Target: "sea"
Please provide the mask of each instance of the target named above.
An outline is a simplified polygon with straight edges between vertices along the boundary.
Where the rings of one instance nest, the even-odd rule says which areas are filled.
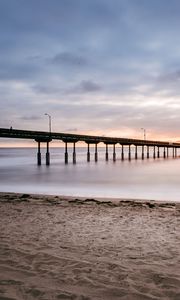
[[[112,147],[109,147],[109,160],[105,162],[105,147],[98,147],[98,162],[94,162],[94,148],[92,144],[90,151],[91,151],[91,161],[87,163],[87,148],[80,147],[76,149],[76,157],[77,163],[73,165],[72,156],[72,148],[68,148],[69,156],[69,164],[64,164],[64,148],[50,148],[51,161],[50,166],[46,166],[45,161],[46,148],[42,148],[42,165],[37,167],[37,148],[0,148],[0,192],[13,192],[70,196],[81,197],[96,197],[134,199],[163,200],[174,201],[180,202],[180,157],[173,158],[169,150],[169,158],[163,158],[163,149],[161,149],[160,158],[153,159],[152,148],[150,154],[150,158],[142,160],[140,149],[138,155],[138,160],[134,160],[134,149],[132,149],[132,158],[130,162],[128,159],[128,148],[125,148],[125,158],[123,162],[121,159],[121,148],[116,147],[116,162],[113,161]]]

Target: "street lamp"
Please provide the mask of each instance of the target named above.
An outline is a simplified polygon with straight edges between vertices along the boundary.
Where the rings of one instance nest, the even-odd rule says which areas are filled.
[[[142,128],[140,129],[144,131],[143,132],[144,140],[146,140],[146,129]]]
[[[46,117],[47,115],[49,119],[49,132],[51,135],[51,116],[47,113],[45,113]]]

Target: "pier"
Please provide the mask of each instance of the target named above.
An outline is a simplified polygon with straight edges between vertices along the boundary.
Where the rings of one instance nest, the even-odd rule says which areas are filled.
[[[154,159],[162,157],[165,158],[169,157],[169,149],[172,149],[172,157],[177,157],[177,149],[180,148],[180,143],[175,143],[164,141],[157,141],[141,139],[122,138],[116,137],[95,136],[64,133],[52,132],[36,131],[1,128],[0,129],[0,138],[30,139],[37,142],[37,164],[41,165],[42,162],[41,157],[41,144],[44,143],[46,144],[46,165],[50,165],[50,141],[55,140],[64,141],[64,160],[65,164],[68,164],[69,158],[68,147],[69,143],[73,148],[73,155],[72,160],[75,165],[76,163],[76,142],[84,142],[87,146],[87,162],[91,161],[90,145],[94,144],[94,161],[98,163],[98,144],[102,142],[105,146],[105,160],[108,161],[109,159],[109,146],[113,146],[113,161],[115,162],[117,158],[117,150],[119,154],[119,147],[120,149],[120,158],[123,162],[124,158],[124,146],[128,146],[128,160],[130,161],[132,158],[132,145],[135,148],[134,159],[138,160],[138,147],[142,148],[141,149],[141,155],[140,159],[145,160],[145,156],[148,160],[150,157],[150,146],[153,150],[153,157]],[[146,147],[146,153],[144,152]]]

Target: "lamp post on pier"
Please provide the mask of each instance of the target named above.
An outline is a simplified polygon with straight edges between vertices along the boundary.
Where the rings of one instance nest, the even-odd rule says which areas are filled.
[[[47,116],[48,116],[49,120],[49,132],[51,135],[51,115],[50,115],[47,113],[43,114]]]
[[[51,115],[50,115],[47,113],[43,114],[47,116],[48,116],[49,122],[49,138],[50,140],[48,140],[47,139],[47,144],[46,159],[46,165],[49,166],[50,164],[50,156],[49,147],[49,143],[51,140],[51,119]]]
[[[141,128],[142,131],[143,129],[143,135],[145,141],[146,139],[146,129],[145,128]]]

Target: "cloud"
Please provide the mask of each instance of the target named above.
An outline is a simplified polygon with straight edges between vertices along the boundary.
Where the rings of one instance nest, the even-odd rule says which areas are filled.
[[[29,115],[31,116],[25,115],[27,116],[21,116],[20,119],[26,121],[33,121],[42,119],[42,117],[35,115]]]
[[[64,88],[62,83],[61,86],[58,86],[54,84],[50,84],[48,83],[45,85],[38,84],[31,87],[36,92],[40,94],[49,95],[63,96],[68,95],[82,94],[93,93],[97,92],[102,90],[102,86],[90,80],[82,80],[81,82],[73,86],[72,85],[65,87]]]
[[[32,91],[33,89],[36,93],[46,95],[60,94],[58,93],[62,92],[62,89],[56,86],[51,85],[47,84],[45,85],[41,84],[37,84],[32,86]]]
[[[131,128],[145,127],[167,132],[169,128],[178,132],[179,125],[180,67],[180,54],[179,31],[180,21],[179,14],[180,2],[176,0],[166,3],[162,0],[143,1],[135,0],[111,0],[76,0],[51,0],[33,0],[29,1],[9,0],[0,0],[0,100],[1,104],[0,121],[2,127],[9,124],[13,119],[13,127],[26,128],[43,129],[47,122],[42,120],[41,116],[45,110],[53,116],[53,128],[75,129],[79,128],[108,130],[108,128],[121,128],[125,126]],[[66,125],[71,121],[71,128]]]
[[[170,72],[165,72],[164,74],[160,74],[160,77],[159,75],[158,80],[159,82],[167,84],[168,83],[176,83],[178,82],[179,84],[180,78],[180,70],[174,70]]]
[[[86,58],[80,55],[76,55],[75,53],[67,52],[61,52],[63,53],[56,54],[51,60],[53,64],[58,65],[62,65],[72,67],[77,67],[86,66],[88,63]]]
[[[81,83],[73,87],[69,90],[69,92],[74,93],[83,93],[81,94],[88,93],[92,93],[96,92],[101,91],[102,87],[98,84],[90,80],[85,80],[81,81]]]

